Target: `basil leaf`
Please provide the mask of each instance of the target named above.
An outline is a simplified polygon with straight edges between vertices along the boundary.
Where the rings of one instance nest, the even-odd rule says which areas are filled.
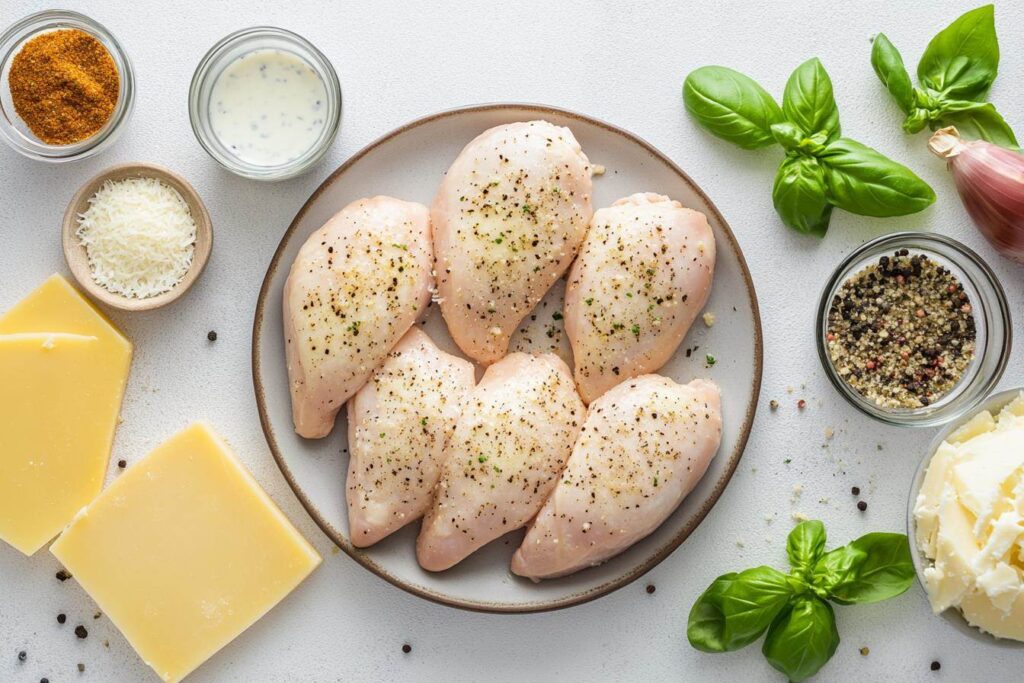
[[[782,613],[771,625],[762,648],[763,654],[772,666],[787,676],[790,681],[799,683],[816,674],[834,654],[840,641],[832,608],[829,604],[813,596],[801,596],[794,602],[793,606]]]
[[[690,644],[697,649],[708,652],[722,652],[740,649],[759,638],[775,617],[794,595],[788,576],[772,568],[763,566],[736,573],[728,574],[718,577],[693,605],[688,619],[687,634]]]
[[[823,523],[818,520],[807,520],[797,525],[790,533],[787,539],[787,555],[792,568],[800,570],[812,568],[824,552],[826,540],[826,533]]]
[[[771,124],[783,122],[782,110],[768,92],[747,76],[729,68],[717,66],[707,66],[696,69],[687,76],[683,86],[683,97],[686,108],[702,126],[714,135],[746,149],[755,149],[772,144]]]
[[[991,103],[983,103],[964,101],[952,101],[943,104],[943,112],[937,121],[933,123],[933,129],[954,124],[963,137],[969,139],[982,139],[1013,150],[1018,148],[1017,140],[1011,128]]]
[[[934,37],[928,45],[918,65],[918,78],[922,84],[946,95],[962,99],[981,99],[989,89],[997,73],[1000,54],[995,30],[993,5],[986,5],[964,14]]]
[[[908,541],[906,535],[889,533],[870,533],[845,546],[829,552],[819,560],[814,573],[817,579],[819,566],[825,570],[820,574],[825,580],[814,583],[827,591],[830,599],[840,604],[871,603],[888,599],[904,593],[913,582],[915,574]]]
[[[879,217],[904,215],[921,211],[935,201],[935,194],[931,187],[909,169],[891,160],[865,145],[847,138],[840,138],[829,145],[818,160],[825,166],[829,200],[836,206],[856,214]]]
[[[872,45],[871,62],[874,69],[879,78],[904,112],[908,114],[912,111],[914,104],[913,88],[909,74],[906,69],[900,53],[884,34],[879,33],[874,39]]]
[[[772,196],[775,209],[786,225],[800,232],[821,237],[826,233],[829,224],[832,208],[826,196],[826,184],[824,170],[814,157],[792,156],[785,159],[779,167],[774,183]]]
[[[770,130],[773,137],[781,146],[787,150],[792,150],[796,149],[804,138],[804,134],[802,130],[792,123],[788,122],[782,122],[771,125]]]
[[[799,66],[792,74],[786,84],[783,97],[783,112],[788,119],[810,135],[821,132],[825,132],[827,141],[831,142],[840,135],[839,113],[835,102],[831,80],[819,59],[812,58]]]

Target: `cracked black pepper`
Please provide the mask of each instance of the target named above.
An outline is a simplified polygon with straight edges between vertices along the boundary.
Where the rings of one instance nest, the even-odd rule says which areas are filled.
[[[961,283],[949,269],[921,254],[911,255],[908,249],[899,249],[890,256],[883,256],[848,279],[833,298],[829,312],[826,339],[830,357],[838,373],[854,390],[884,409],[915,409],[925,407],[939,400],[955,387],[974,358],[976,331],[971,302]]]

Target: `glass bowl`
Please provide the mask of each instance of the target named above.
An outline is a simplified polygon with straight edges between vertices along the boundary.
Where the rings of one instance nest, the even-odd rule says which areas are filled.
[[[67,162],[92,156],[111,146],[131,115],[134,104],[134,75],[130,60],[113,35],[97,22],[79,13],[61,10],[50,10],[28,16],[9,27],[0,37],[0,135],[15,150],[27,157],[48,162]],[[78,29],[89,34],[103,44],[115,62],[120,78],[119,96],[114,111],[104,126],[90,138],[68,145],[50,145],[39,140],[15,112],[9,86],[9,74],[13,58],[27,41],[42,33],[61,29]]]
[[[958,242],[947,237],[930,233],[902,232],[876,238],[857,248],[840,263],[824,287],[817,311],[815,332],[818,354],[826,374],[839,393],[858,410],[885,423],[906,426],[935,426],[957,418],[974,409],[993,389],[1002,375],[1009,357],[1012,331],[1010,313],[1004,292],[995,275],[976,253]],[[962,284],[972,306],[976,327],[975,356],[958,383],[942,398],[927,406],[901,409],[883,407],[863,396],[840,376],[829,354],[826,339],[830,302],[846,280],[882,256],[904,248],[912,254],[922,254],[948,269]]]
[[[985,410],[995,414],[1024,391],[1024,387],[1019,387],[992,395],[968,415],[962,415],[946,426],[933,440],[921,460],[914,475],[909,493],[907,507],[907,534],[912,559],[919,584],[927,595],[927,587],[923,571],[932,565],[932,561],[918,549],[916,539],[916,520],[914,512],[918,496],[932,459],[941,444],[957,429],[962,426],[977,414]],[[1024,648],[1024,643],[1011,639],[995,637],[969,624],[958,608],[948,608],[939,615],[949,624],[961,633],[976,640],[1017,649]]]
[[[192,79],[189,94],[189,114],[193,130],[200,144],[212,158],[227,170],[247,178],[270,181],[281,180],[301,174],[322,158],[332,143],[339,129],[342,103],[341,87],[335,71],[329,60],[313,45],[297,34],[275,27],[252,27],[232,33],[215,44],[199,63]],[[314,69],[323,83],[327,94],[325,125],[319,137],[306,152],[290,162],[273,166],[262,166],[247,162],[234,155],[215,135],[210,120],[210,99],[217,79],[225,67],[245,54],[261,49],[274,49],[292,53]]]

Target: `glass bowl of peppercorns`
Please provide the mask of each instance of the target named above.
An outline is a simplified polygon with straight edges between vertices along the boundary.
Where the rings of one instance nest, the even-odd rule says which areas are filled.
[[[0,36],[0,135],[13,149],[30,158],[52,162],[65,162],[89,157],[109,147],[130,117],[134,101],[134,75],[128,56],[111,33],[96,21],[78,13],[61,10],[50,10],[28,16],[7,28]]]
[[[824,288],[818,308],[815,331],[819,356],[828,377],[839,393],[861,412],[891,425],[930,426],[946,423],[977,407],[991,393],[1005,369],[1011,345],[1011,319],[1005,295],[994,273],[976,253],[953,239],[936,234],[905,232],[878,237],[857,248],[839,264]]]

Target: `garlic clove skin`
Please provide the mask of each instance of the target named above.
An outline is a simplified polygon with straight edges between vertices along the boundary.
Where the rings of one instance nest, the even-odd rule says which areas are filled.
[[[982,140],[968,141],[961,138],[956,128],[951,126],[936,131],[927,144],[934,155],[947,160],[947,166],[953,174],[956,187],[967,212],[983,235],[1002,255],[1024,265],[1024,155]]]

